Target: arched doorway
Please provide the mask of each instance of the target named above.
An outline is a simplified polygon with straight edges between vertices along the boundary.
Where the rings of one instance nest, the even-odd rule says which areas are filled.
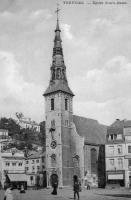
[[[56,174],[52,174],[50,178],[50,182],[52,187],[54,187],[54,185],[57,185],[58,187],[58,175]]]

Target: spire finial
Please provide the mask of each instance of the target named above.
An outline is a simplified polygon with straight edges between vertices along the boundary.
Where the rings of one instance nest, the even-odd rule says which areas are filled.
[[[57,0],[57,8],[55,12],[56,14],[57,12],[57,22],[59,19],[59,14],[58,16],[60,9],[59,8],[59,4]]]

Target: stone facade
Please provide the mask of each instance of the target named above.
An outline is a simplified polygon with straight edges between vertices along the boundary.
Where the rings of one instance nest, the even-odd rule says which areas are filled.
[[[59,184],[61,188],[64,185],[68,185],[70,181],[68,177],[72,177],[72,169],[71,148],[71,135],[72,115],[72,98],[66,94],[66,95],[61,92],[57,92],[59,93],[53,95],[49,95],[46,99],[46,150],[47,154],[46,155],[46,163],[48,179],[47,183],[50,185],[50,180],[49,180],[52,173],[52,171],[56,171],[57,174],[59,178]],[[63,102],[65,102],[65,99],[68,99],[68,110],[65,111],[65,106]],[[54,99],[54,110],[51,110],[51,99]],[[55,156],[55,158],[52,157]]]

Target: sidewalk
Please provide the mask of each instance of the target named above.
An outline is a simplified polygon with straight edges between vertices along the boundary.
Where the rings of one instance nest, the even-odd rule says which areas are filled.
[[[52,189],[48,189],[32,190],[27,190],[25,194],[20,194],[19,190],[13,190],[15,200],[66,200],[73,199],[73,191],[72,187],[65,187],[67,188],[59,189],[58,190],[58,195],[51,195]],[[87,190],[85,189],[80,192],[80,200],[118,200],[129,200],[130,197],[131,199],[131,190],[123,188],[117,189],[101,189],[97,188],[95,189]],[[0,190],[0,200],[3,200],[4,196],[4,191],[2,190]]]

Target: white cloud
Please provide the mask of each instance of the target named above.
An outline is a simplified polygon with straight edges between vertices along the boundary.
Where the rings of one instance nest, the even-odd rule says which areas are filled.
[[[72,80],[72,84],[74,88],[77,88],[77,94],[80,98],[81,99],[85,101],[89,101],[104,102],[113,99],[125,97],[126,98],[131,98],[131,92],[130,94],[131,88],[131,62],[129,62],[126,58],[122,56],[118,56],[118,57],[113,58],[105,63],[101,69],[92,69],[86,72],[85,71],[85,75],[76,77]],[[78,83],[82,82],[81,83],[81,84]]]
[[[33,11],[29,14],[29,19],[36,20],[37,19],[38,21],[39,18],[43,18],[47,20],[51,18],[52,16],[52,15],[48,9],[41,9]]]
[[[81,76],[80,75],[71,80],[72,89],[76,95],[76,101],[74,107],[75,112],[86,117],[98,119],[102,123],[108,124],[117,118],[123,119],[124,118],[130,119],[131,114],[131,110],[129,109],[131,106],[131,63],[126,57],[122,56],[117,56],[109,60],[99,69],[92,69],[88,71],[85,75]]]
[[[73,38],[73,34],[71,32],[71,25],[67,24],[62,24],[62,28],[64,33],[64,35],[67,39],[72,40]]]
[[[41,28],[43,32],[43,30],[45,30],[48,25],[49,24],[45,22],[49,21],[52,17],[52,15],[49,9],[39,9],[31,11],[27,9],[25,9],[18,12],[14,12],[6,11],[0,13],[0,22],[1,32],[8,33],[8,35],[11,35],[12,31],[14,36],[15,33],[19,34],[24,35],[24,33],[29,33],[39,32],[39,28],[41,32]]]
[[[25,81],[23,77],[20,73],[20,69],[22,66],[15,60],[15,56],[11,53],[10,52],[0,51],[0,60],[1,72],[0,91],[1,91],[0,96],[0,111],[1,115],[3,115],[8,113],[12,114],[16,112],[17,111],[21,111],[26,114],[35,118],[33,119],[39,120],[43,115],[44,111],[42,113],[42,105],[44,110],[44,108],[43,103],[44,103],[44,99],[42,97],[42,93],[43,87],[39,85]],[[36,113],[39,113],[39,115],[36,116]]]
[[[104,125],[109,125],[118,118],[123,119],[130,119],[131,114],[131,110],[129,109],[131,105],[131,99],[129,99],[122,97],[124,98],[121,98],[110,100],[106,102],[102,102],[88,101],[84,102],[79,101],[78,103],[74,98],[74,113],[78,115],[87,117],[88,118],[96,119],[101,123],[106,124]]]
[[[73,19],[71,10],[64,8],[64,13],[63,24],[61,25],[64,56],[67,69],[67,75],[69,79],[69,85],[75,94],[75,102],[74,106],[75,114],[83,115],[87,117],[91,117],[105,122],[112,121],[116,118],[130,118],[131,114],[129,107],[131,106],[131,98],[130,94],[131,88],[131,63],[130,59],[131,45],[130,34],[131,36],[130,13],[125,9],[116,7],[116,9],[102,9],[94,8],[88,11],[84,9],[74,8],[78,15]],[[15,2],[12,8],[0,13],[0,49],[6,49],[0,52],[1,82],[0,80],[0,113],[12,113],[16,111],[21,111],[31,117],[39,119],[39,117],[43,118],[44,110],[44,100],[42,96],[44,89],[42,81],[48,85],[50,73],[49,68],[51,61],[54,34],[54,30],[56,23],[56,18],[54,17],[54,5],[51,0],[43,4],[43,0],[33,0],[31,4],[27,1],[22,1],[19,4]],[[15,54],[9,52],[15,52]],[[42,84],[40,86],[38,82]]]

